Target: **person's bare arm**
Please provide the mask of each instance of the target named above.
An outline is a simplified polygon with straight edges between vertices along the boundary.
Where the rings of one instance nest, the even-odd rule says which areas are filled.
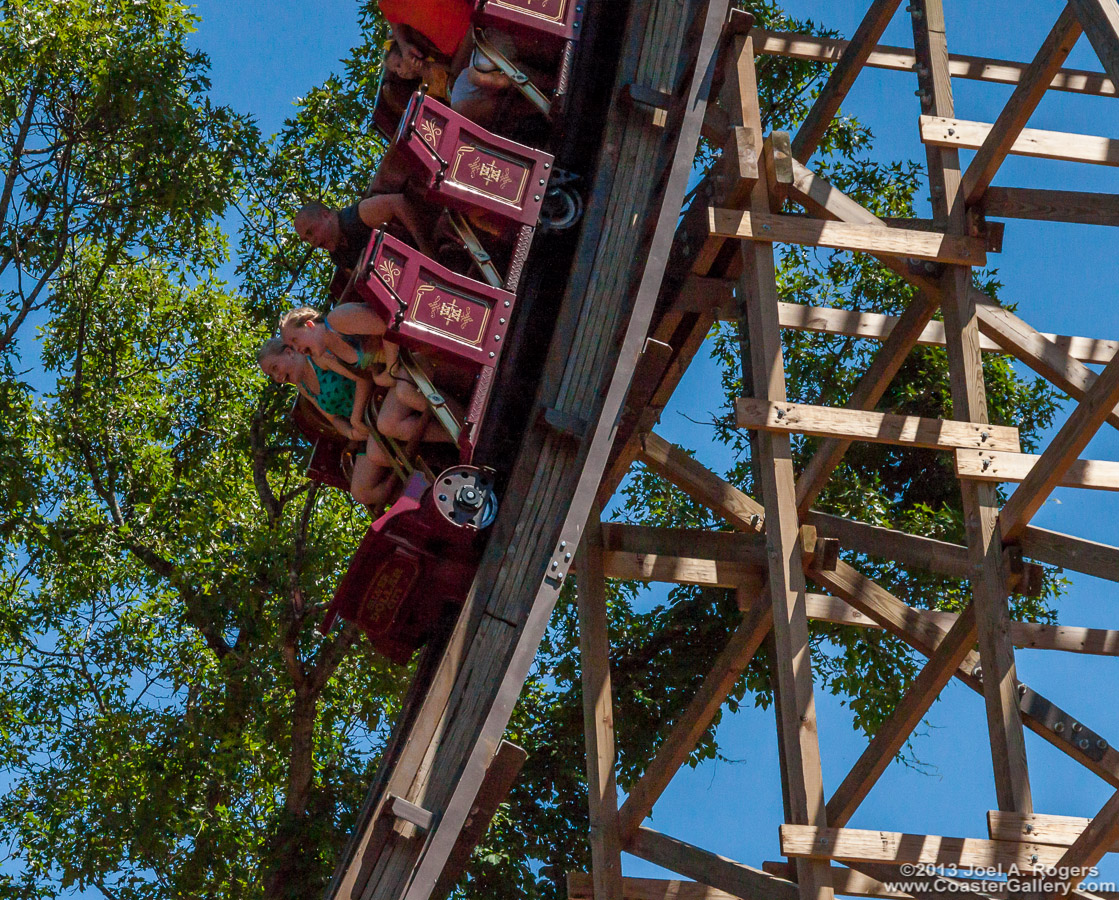
[[[366,303],[345,303],[337,306],[328,314],[327,320],[333,330],[339,334],[380,336],[384,334],[387,326],[385,322]]]
[[[358,208],[359,216],[366,225],[372,228],[378,228],[394,217],[404,225],[422,253],[431,257],[433,249],[426,235],[421,232],[418,219],[408,200],[401,194],[376,195],[361,201]]]
[[[356,429],[368,430],[363,418],[373,391],[373,381],[367,378],[359,378],[357,382],[353,407],[349,423]]]

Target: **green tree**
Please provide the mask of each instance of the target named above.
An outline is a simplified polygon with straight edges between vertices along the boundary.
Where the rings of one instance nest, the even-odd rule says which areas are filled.
[[[5,557],[0,628],[0,745],[7,791],[0,801],[0,833],[11,852],[0,898],[40,898],[80,888],[123,900],[180,897],[307,897],[320,891],[352,826],[409,675],[377,659],[349,627],[321,637],[313,629],[369,519],[343,495],[309,485],[302,472],[307,456],[284,422],[291,397],[258,376],[252,352],[288,304],[321,303],[327,268],[290,233],[290,215],[307,199],[339,201],[361,192],[383,148],[369,134],[368,114],[384,27],[371,0],[359,5],[360,40],[338,74],[309,92],[279,134],[262,141],[249,120],[206,102],[206,59],[184,46],[193,19],[175,0],[0,0],[0,91],[5,177],[0,203],[0,455]],[[566,590],[510,730],[530,752],[529,762],[460,890],[470,896],[559,898],[559,875],[588,863],[574,598]],[[707,648],[725,641],[737,614],[726,592],[679,588],[650,610],[633,584],[610,588],[622,785],[631,783],[699,681]],[[850,453],[819,505],[958,540],[962,533],[957,500],[932,473],[944,461],[861,448]],[[815,660],[823,685],[850,702],[858,726],[872,734],[913,674],[915,661],[893,638],[828,627],[815,632]],[[790,252],[781,261],[784,298],[893,312],[909,300],[909,288],[867,258]],[[911,215],[919,170],[868,162],[871,135],[854,120],[841,118],[828,133],[822,156],[827,175],[883,215]],[[841,403],[873,348],[858,342],[787,334],[790,394],[802,400]],[[986,362],[993,420],[1018,424],[1027,443],[1053,412],[1053,394],[992,356]],[[821,82],[820,66],[767,58],[760,68],[767,127],[794,128]],[[640,470],[625,486],[626,512],[637,522],[722,528],[704,509]],[[948,410],[943,353],[924,349],[912,357],[882,407],[938,416]],[[857,562],[914,605],[955,609],[967,586],[905,572],[880,559]],[[749,490],[748,448],[727,424],[727,408],[712,410],[711,436],[735,444],[741,459],[727,477]],[[766,660],[759,656],[727,708],[771,701]],[[735,334],[719,330],[710,345],[723,367],[726,398],[739,394]],[[234,287],[218,278],[228,250],[220,224],[234,207],[240,215]],[[782,21],[776,5],[754,6],[768,26],[819,31],[810,24]],[[706,734],[690,763],[720,756],[714,733]],[[1017,616],[1045,616],[1044,604],[1021,602]],[[19,373],[42,359],[35,392]],[[39,344],[25,332],[39,322],[44,328]]]

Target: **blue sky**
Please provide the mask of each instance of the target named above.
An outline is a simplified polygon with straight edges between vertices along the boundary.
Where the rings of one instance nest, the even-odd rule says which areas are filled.
[[[200,0],[195,7],[202,20],[192,43],[212,56],[213,99],[255,114],[265,133],[277,130],[298,97],[335,70],[357,37],[354,0],[270,0]],[[777,857],[781,809],[772,713],[746,710],[725,720],[719,732],[725,754],[742,764],[708,764],[679,773],[654,812],[652,827],[752,865]],[[916,742],[915,753],[934,768],[932,776],[894,765],[883,777],[850,824],[854,827],[985,837],[985,811],[996,806],[982,699],[967,688],[953,683],[930,713],[931,727]],[[1019,304],[1019,314],[1043,331],[1103,338],[1119,336],[1119,261],[1114,230],[1010,220],[1002,255],[990,257],[1006,285],[1003,297]],[[1060,0],[946,0],[949,43],[952,52],[1029,61],[1061,9]],[[1115,683],[1119,660],[1020,650],[1020,677],[1111,740],[1119,740],[1115,708],[1108,686]],[[876,137],[876,159],[925,159],[917,134],[918,107],[911,74],[868,69],[861,75],[844,108],[870,125]],[[1106,784],[1027,731],[1036,811],[1092,816],[1112,793]],[[1107,494],[1059,489],[1035,518],[1035,524],[1109,543],[1119,543],[1113,523],[1114,499]],[[1119,192],[1119,173],[1115,169],[1011,158],[994,181],[997,185]],[[1119,133],[1115,101],[1051,91],[1030,122],[1031,127],[1106,135]],[[817,695],[825,785],[829,795],[864,748],[864,739],[852,730],[849,713],[830,697]],[[1117,591],[1110,583],[1069,572],[1072,585],[1058,612],[1063,624],[1108,627]],[[808,17],[851,36],[869,0],[786,0],[790,15]],[[1010,87],[955,80],[957,117],[992,122],[1011,91]],[[659,428],[665,437],[698,450],[701,459],[717,470],[726,467],[726,454],[672,405]],[[717,369],[701,355],[677,392],[693,410],[700,399],[714,409],[719,403]],[[1119,460],[1119,435],[1106,424],[1084,456]],[[885,43],[910,45],[910,24],[903,6],[885,35]],[[1096,70],[1100,68],[1086,40],[1081,39],[1067,65]],[[626,875],[658,875],[654,866],[626,857]],[[1101,872],[1119,883],[1119,865],[1106,861]]]

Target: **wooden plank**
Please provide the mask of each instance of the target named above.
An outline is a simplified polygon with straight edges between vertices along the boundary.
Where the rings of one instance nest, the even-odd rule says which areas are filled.
[[[977,266],[986,266],[986,241],[966,236],[948,235],[922,230],[851,224],[816,218],[742,211],[713,207],[709,210],[711,234],[726,238],[739,238],[762,242],[792,243],[800,245],[921,259],[944,263],[959,263]]]
[[[816,528],[819,535],[836,538],[845,549],[894,560],[908,567],[915,567],[951,577],[966,578],[970,573],[966,546],[906,533],[893,529],[876,526],[850,519],[814,511],[810,511],[802,520]]]
[[[991,186],[986,191],[982,204],[984,215],[994,218],[1012,218],[1112,226],[1119,225],[1119,195],[1057,190]],[[1086,359],[1081,355],[1073,353],[1077,358]],[[1108,361],[1094,359],[1085,361]],[[1114,354],[1113,349],[1107,358]]]
[[[604,556],[604,569],[606,577],[620,580],[698,585],[709,587],[732,588],[744,582],[755,578],[764,571],[764,563],[746,563],[723,560],[635,553],[622,551],[605,551]]]
[[[977,900],[987,900],[1008,895],[1005,890],[976,893],[967,882],[957,887],[960,882],[945,875],[912,875],[900,877],[897,870],[885,865],[866,863],[855,863],[861,871],[843,866],[833,865],[830,870],[833,884],[837,893],[847,896],[879,898],[886,900],[958,900],[962,893]],[[780,877],[790,877],[793,867],[787,863],[766,861],[763,865],[763,870]],[[915,887],[914,893],[898,890],[899,882]]]
[[[971,292],[974,298],[981,331],[998,343],[1006,350],[1073,398],[1081,399],[1099,376],[1071,356],[1066,350],[1049,340],[1026,322],[1004,308],[986,294],[975,289]],[[1119,429],[1119,412],[1113,410],[1107,417],[1108,423]]]
[[[768,556],[768,590],[773,616],[773,659],[778,729],[778,745],[782,766],[786,818],[800,824],[825,826],[825,806],[814,700],[811,654],[804,605],[806,587],[803,569],[805,560],[800,539],[791,443],[789,435],[762,431],[752,441],[759,487],[766,515],[765,537]],[[737,249],[742,271],[738,286],[743,385],[764,401],[785,401],[786,393],[773,244],[743,241]],[[745,125],[761,136],[762,126],[752,41],[748,39],[740,63],[739,80]],[[827,865],[806,861],[797,863],[797,891],[801,900],[833,900]],[[751,192],[749,210],[754,216],[770,214],[775,200],[765,178],[760,178]]]
[[[751,900],[797,900],[799,887],[792,882],[698,848],[642,826],[626,849],[630,853],[662,867],[738,897],[747,897]]]
[[[1023,128],[1008,152],[1013,155],[1113,166],[1119,165],[1119,140],[1098,136]],[[945,148],[978,150],[991,131],[992,124],[952,118],[922,115],[920,119],[921,140],[928,145]]]
[[[803,305],[783,302],[780,306],[780,319],[782,327],[819,333],[882,341],[888,338],[899,321],[899,317],[869,312]],[[1110,361],[1119,349],[1119,341],[1042,333],[1042,337],[1061,348],[1067,355],[1082,362],[1104,364]],[[924,326],[915,343],[924,346],[945,346],[944,326],[942,322],[933,320]],[[986,352],[1006,352],[996,341],[981,333],[980,348]],[[992,194],[1004,189],[993,187],[988,190],[984,202],[989,202]],[[1116,195],[1116,223],[1119,224],[1119,195]],[[1067,193],[1063,192],[1038,192],[1043,193]],[[721,313],[718,318],[727,318]]]
[[[1029,525],[1025,530],[1020,543],[1023,553],[1031,558],[1067,569],[1119,582],[1119,548]]]
[[[1000,808],[1029,812],[1033,811],[1023,730],[1018,700],[1014,650],[1009,638],[1008,574],[997,524],[999,498],[994,485],[960,482],[963,514],[973,575],[969,580],[976,615],[979,650],[984,675],[983,688],[996,790]],[[988,423],[988,411],[981,356],[972,271],[966,266],[949,266],[940,278],[953,417],[973,423]],[[915,52],[919,61],[918,78],[923,113],[941,116],[954,116],[942,0],[915,0],[919,14],[912,18]],[[934,218],[945,221],[948,233],[963,234],[968,232],[964,199],[968,189],[961,174],[958,151],[929,146],[926,151]],[[1010,106],[1011,116],[1003,117],[1000,127],[1014,127],[1014,118],[1035,94],[1031,80],[1043,63],[1037,63],[1014,91],[1019,102]],[[1065,29],[1063,24],[1054,31],[1060,37]]]
[[[866,749],[850,770],[827,804],[827,822],[832,826],[843,826],[849,821],[881,775],[894,760],[941,691],[953,677],[960,664],[971,652],[976,640],[975,609],[969,605],[956,621],[888,719],[878,729]]]
[[[953,837],[841,828],[820,828],[785,824],[780,827],[781,853],[789,857],[879,863],[993,868],[1001,866],[1004,870],[1014,865],[1023,870],[1032,870],[1035,865],[1044,866],[1055,864],[1062,856],[1061,848],[1030,842],[1006,842],[977,838]]]
[[[578,552],[580,564],[578,591],[579,634],[589,812],[589,827],[595,895],[598,900],[622,900],[621,846],[615,773],[616,764],[607,611],[601,525],[599,521],[600,509],[593,507]]]
[[[691,881],[625,877],[623,881],[623,900],[739,900],[734,895],[700,883]],[[567,876],[567,892],[568,900],[595,900],[591,873],[569,872]]]
[[[763,536],[724,531],[632,525],[620,523],[602,523],[602,544],[605,550],[628,553],[670,556],[685,556],[716,561],[742,562],[757,565],[765,565],[765,544]],[[802,543],[810,544],[815,536],[813,531],[805,534]]]
[[[704,679],[699,689],[656,752],[641,778],[631,789],[621,809],[619,819],[623,845],[629,843],[676,772],[692,751],[772,627],[773,617],[771,605],[763,599],[750,605],[738,627]]]
[[[1058,880],[1065,882],[1069,888],[1076,888],[1082,880],[1091,880],[1096,865],[1119,838],[1119,790],[1108,800],[1070,847],[1065,851],[1056,864],[1058,871]]]
[[[1040,814],[1021,814],[996,810],[987,812],[988,833],[992,840],[1014,841],[1025,840],[1056,846],[1071,846],[1091,823],[1091,818]],[[1109,852],[1119,852],[1119,840],[1111,845]]]
[[[849,409],[817,406],[786,402],[768,402],[752,398],[739,398],[736,402],[736,418],[738,427],[783,433],[800,433],[817,436],[945,450],[960,448],[987,448],[1019,450],[1018,428],[954,420],[944,420]]]
[[[1119,400],[1119,357],[1106,367],[1023,480],[1005,504],[999,518],[1004,541],[1012,542],[1019,538],[1032,517],[1051,493],[1061,482],[1065,473],[1089,442]]]
[[[874,50],[886,27],[900,4],[900,0],[873,0],[838,62],[831,71],[827,80],[801,124],[792,144],[792,154],[800,163],[806,163],[818,147],[827,129],[868,58]]]
[[[1055,650],[1093,655],[1110,656],[1119,655],[1119,631],[1112,630],[1016,621],[1012,621],[1010,627],[1011,640],[1015,647],[1030,649]],[[807,614],[810,619],[843,625],[874,629],[882,628],[879,623],[840,599],[826,595],[809,593],[806,599]],[[908,608],[919,617],[943,629],[950,629],[957,620],[957,614],[945,611]]]
[[[1035,454],[1014,453],[998,451],[957,450],[955,464],[957,477],[971,480],[993,482],[1022,482],[1036,466],[1042,456]],[[1119,490],[1119,463],[1109,461],[1077,459],[1070,464],[1060,480],[1057,486],[1115,491]]]
[[[840,61],[849,41],[806,34],[773,31],[755,28],[753,32],[760,54],[782,56],[813,61]],[[1006,84],[1017,84],[1027,67],[1027,63],[975,56],[951,54],[949,58],[950,77]],[[1053,79],[1049,89],[1101,96],[1116,96],[1115,83],[1103,73],[1076,69],[1062,69]],[[880,45],[872,50],[864,64],[869,67],[910,72],[916,67],[915,54],[911,48]]]
[[[779,308],[781,325],[785,328],[878,341],[885,341],[892,332],[900,317],[878,313],[782,302]],[[933,320],[925,324],[914,343],[923,346],[944,346],[945,342],[943,322]],[[989,338],[981,337],[981,349],[990,352],[1002,352],[1000,346]]]
[[[642,436],[639,458],[644,465],[682,490],[697,501],[711,508],[737,529],[748,532],[761,532],[765,510],[755,500],[712,472],[683,450],[667,441],[653,431]]]
[[[1032,114],[1036,108],[1082,32],[1080,24],[1070,4],[1064,8],[1031,63],[1023,73],[1011,96],[1003,108],[962,178],[962,191],[966,205],[973,205],[980,200]]]
[[[1114,0],[1071,0],[1071,4],[1084,28],[1085,33],[1108,75],[1115,81],[1119,76],[1119,4]]]

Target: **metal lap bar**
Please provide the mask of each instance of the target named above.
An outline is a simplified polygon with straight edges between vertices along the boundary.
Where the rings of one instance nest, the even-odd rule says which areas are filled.
[[[487,40],[481,30],[475,28],[475,46],[482,54],[499,68],[504,74],[510,78],[514,85],[522,94],[530,102],[545,116],[551,115],[551,103],[545,95],[529,80],[528,76],[519,69]]]
[[[430,409],[435,417],[457,444],[462,426],[454,417],[441,394],[419,364],[414,360],[409,352],[401,349],[399,359],[401,364],[411,377],[427,401]]]
[[[502,288],[503,280],[488,254],[477,237],[472,227],[463,214],[456,210],[448,210],[448,219],[456,234],[469,252],[474,263],[486,282],[492,287]]]
[[[415,468],[406,457],[401,454],[399,446],[393,439],[379,432],[377,428],[375,419],[370,416],[370,407],[374,408],[372,400],[365,410],[363,418],[365,423],[370,430],[372,437],[389,459],[394,472],[401,481],[406,483],[413,473]]]
[[[408,141],[414,132],[416,120],[418,119],[427,91],[427,84],[423,83],[411,101],[411,113],[401,123],[400,129],[396,142],[402,144]],[[439,166],[439,171],[434,180],[437,185],[442,182],[449,164],[427,140],[421,140],[417,142],[432,156]]]

